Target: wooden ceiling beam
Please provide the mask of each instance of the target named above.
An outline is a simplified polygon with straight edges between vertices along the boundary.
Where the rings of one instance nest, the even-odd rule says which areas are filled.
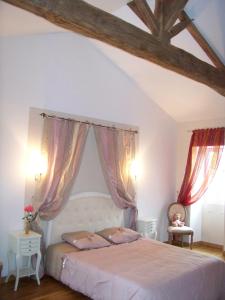
[[[189,22],[187,29],[192,36],[199,45],[207,55],[210,59],[214,65],[220,69],[225,70],[225,66],[221,60],[209,44],[199,31],[197,27],[194,24],[185,11],[183,11],[179,14],[179,18],[181,22]]]
[[[225,97],[225,72],[214,67],[183,50],[173,46],[163,46],[156,38],[144,31],[114,16],[91,5],[81,0],[66,0],[62,1],[48,0],[2,0],[4,1],[31,12],[46,19],[55,24],[72,31],[101,41],[116,47],[134,55],[178,73],[196,81],[204,84],[210,87]]]
[[[159,29],[158,22],[155,17],[153,13],[146,0],[134,0],[126,4],[131,8],[131,9],[143,22],[150,30],[154,36],[158,36],[159,32]]]
[[[186,22],[184,22],[178,25],[174,25],[180,13],[183,9],[186,4],[187,4],[188,0],[155,0],[155,8],[154,13],[155,17],[158,22],[159,26],[159,32],[158,39],[165,45],[170,43],[170,39],[176,35],[185,28],[186,24]]]
[[[161,13],[162,15],[163,7],[163,0],[155,0],[155,5],[154,14],[156,19],[159,20]]]
[[[189,0],[164,0],[163,6],[164,22],[163,27],[164,31],[169,31],[175,23],[180,13],[184,8],[188,1]]]
[[[192,21],[191,19],[189,20],[185,20],[181,21],[172,27],[169,32],[169,37],[170,39],[177,35],[178,34],[186,28]]]
[[[164,0],[155,0],[155,8],[154,13],[155,17],[158,21],[159,27],[159,39],[162,40],[164,39]],[[167,41],[169,40],[167,39],[166,39]],[[166,42],[165,44],[167,44]]]

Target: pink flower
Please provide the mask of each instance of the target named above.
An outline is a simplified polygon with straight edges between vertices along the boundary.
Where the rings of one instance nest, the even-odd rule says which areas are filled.
[[[32,205],[28,205],[24,207],[24,211],[28,213],[32,213],[34,210],[34,209]]]

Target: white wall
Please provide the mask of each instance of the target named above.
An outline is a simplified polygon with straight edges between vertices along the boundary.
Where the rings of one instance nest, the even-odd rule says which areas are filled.
[[[197,202],[190,207],[191,211],[190,225],[195,229],[194,241],[204,241],[212,243],[222,244],[221,239],[224,241],[225,239],[224,232],[225,234],[225,227],[220,224],[224,224],[224,212],[221,212],[222,206],[218,212],[218,205],[208,205],[204,204],[204,199],[200,200],[202,201]],[[177,191],[179,191],[184,175],[188,152],[192,130],[197,129],[206,128],[225,127],[225,118],[218,120],[211,120],[194,122],[180,123],[178,129],[178,136],[177,159],[177,180],[176,187]]]
[[[4,263],[4,275],[7,271],[6,255],[8,234],[10,230],[22,228],[22,221],[25,190],[25,176],[24,167],[28,134],[29,107],[35,107],[111,121],[112,122],[124,123],[139,127],[140,135],[139,139],[140,161],[142,172],[137,185],[138,193],[137,197],[140,216],[151,216],[159,219],[159,236],[161,240],[166,240],[166,210],[169,202],[173,201],[175,196],[176,123],[139,90],[132,81],[117,68],[96,49],[89,40],[71,33],[62,33],[58,34],[40,35],[22,37],[9,37],[0,39],[0,103],[1,107],[0,116],[1,141],[0,146],[1,179],[0,184],[1,195],[0,208],[0,258]]]
[[[109,193],[106,184],[103,174],[98,153],[93,128],[90,128],[87,139],[82,159],[79,173],[72,189],[71,194],[75,194],[85,192],[92,192]]]
[[[214,204],[206,203],[208,204],[203,205],[202,210],[203,208],[203,215],[202,213],[203,218],[202,223],[202,241],[208,242],[214,244],[221,245],[221,247],[224,243],[224,222],[224,205]]]

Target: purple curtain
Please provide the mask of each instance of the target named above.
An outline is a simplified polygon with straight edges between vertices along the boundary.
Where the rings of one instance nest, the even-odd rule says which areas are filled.
[[[135,197],[135,192],[133,179],[130,173],[130,166],[132,162],[135,158],[135,134],[134,132],[118,130],[106,127],[94,126],[95,134],[99,153],[104,175],[109,191],[116,206],[122,209],[126,209],[126,211],[129,215],[128,226],[133,229],[136,229],[136,225],[137,211]]]
[[[67,201],[75,179],[78,173],[89,126],[85,124],[69,120],[65,120],[54,118],[45,118],[43,136],[43,151],[47,154],[48,160],[48,168],[47,173],[43,179],[34,197],[34,204],[35,210],[39,212],[39,217],[44,220],[49,220],[53,219],[58,215],[65,205]]]
[[[43,237],[44,233],[40,227],[38,219],[49,220],[53,219],[58,215],[65,205],[69,197],[70,192],[79,170],[81,160],[89,126],[85,124],[69,120],[65,120],[54,118],[45,118],[44,122],[43,139],[43,152],[47,155],[48,161],[48,168],[47,173],[37,188],[33,201],[34,208],[38,212],[38,216],[37,220],[31,223],[33,230],[42,234],[41,247],[42,256],[44,259],[45,249],[44,241]],[[44,263],[42,258],[42,260],[39,271],[40,279],[44,274]],[[32,256],[32,262],[35,266],[36,263],[36,257]]]

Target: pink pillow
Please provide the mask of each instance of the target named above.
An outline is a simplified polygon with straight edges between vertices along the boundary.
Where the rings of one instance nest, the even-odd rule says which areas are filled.
[[[140,238],[141,236],[141,234],[137,232],[127,228],[121,227],[111,227],[113,228],[108,228],[103,230],[99,232],[96,233],[101,236],[107,240],[116,244],[126,243],[134,241]]]
[[[81,250],[88,249],[95,249],[110,246],[111,244],[106,240],[102,237],[94,233],[89,232],[85,231],[82,231],[78,232],[65,233],[62,235],[62,239]]]

